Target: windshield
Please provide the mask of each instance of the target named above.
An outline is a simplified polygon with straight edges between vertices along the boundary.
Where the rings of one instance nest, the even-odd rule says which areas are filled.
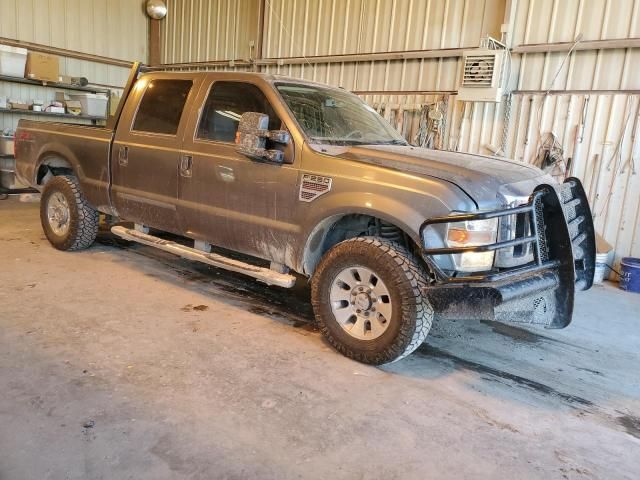
[[[335,145],[379,145],[384,144],[407,145],[403,137],[372,108],[355,95],[342,90],[326,87],[300,84],[278,83],[276,87],[298,122],[312,143]]]

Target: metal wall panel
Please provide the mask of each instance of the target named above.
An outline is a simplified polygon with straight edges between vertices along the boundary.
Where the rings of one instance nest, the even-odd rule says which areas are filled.
[[[640,10],[640,2],[632,0],[519,0],[513,45],[562,42],[573,42],[581,33],[582,41],[629,38],[638,37]],[[635,75],[630,75],[630,67],[640,54],[637,50],[622,49],[574,52],[553,85],[553,89],[640,89],[640,79]],[[520,72],[516,84],[519,89],[548,89],[567,52],[524,54],[517,62],[516,69]]]
[[[567,58],[567,52],[535,53],[514,56],[511,83],[512,89],[533,90],[530,94],[514,94],[510,111],[506,156],[529,163],[537,163],[541,146],[551,131],[556,135],[566,158],[572,157],[572,173],[583,180],[592,204],[596,229],[616,249],[616,263],[624,255],[640,256],[640,161],[638,157],[639,97],[640,79],[633,72],[633,67],[640,58],[638,49],[621,49],[575,51]],[[640,0],[520,0],[517,5],[513,45],[564,42],[572,42],[582,33],[582,41],[633,38],[638,36],[640,16]],[[490,154],[488,147],[501,137],[506,105],[454,102],[450,130],[450,147],[465,151]],[[549,89],[569,91],[563,95],[544,95]],[[619,91],[601,93],[597,90]],[[587,90],[578,94],[575,90]]]
[[[134,0],[0,0],[0,36],[14,39],[121,59],[147,61],[147,18],[141,2]],[[126,68],[60,57],[60,74],[86,77],[93,83],[121,86],[126,82],[129,70]],[[0,82],[0,95],[11,98],[29,100],[50,100],[54,98],[55,90]],[[1,114],[0,119],[0,129],[15,127],[20,116]]]
[[[265,27],[263,56],[267,58],[300,57],[433,49],[474,47],[479,44],[481,36],[488,34],[499,37],[505,0],[265,0]],[[397,90],[455,90],[459,67],[457,58],[441,59],[433,59],[374,62],[358,62],[267,67],[267,71],[296,76],[329,83],[360,91]]]
[[[640,161],[638,155],[640,96],[629,94],[612,94],[556,95],[546,96],[542,93],[529,95],[514,95],[507,155],[523,162],[538,164],[541,146],[549,138],[549,132],[554,132],[566,158],[573,158],[569,174],[582,179],[592,207],[596,229],[614,248],[618,258],[627,255],[640,256]],[[480,147],[489,141],[487,133],[483,136],[476,134],[469,148],[461,149],[487,152]]]
[[[379,52],[476,46],[482,34],[499,36],[505,0],[276,0],[265,0],[265,46],[263,54],[267,58]],[[491,14],[499,11],[500,15]]]
[[[476,47],[484,34],[500,38],[500,25],[511,22],[504,16],[507,5],[515,7],[511,46],[573,42],[580,33],[583,41],[634,38],[640,37],[640,0],[260,0],[264,2],[263,57],[282,60],[261,70],[330,83],[357,91],[412,140],[420,106],[439,102],[447,107],[444,148],[488,155],[504,142],[506,155],[528,163],[536,162],[542,141],[553,131],[566,157],[573,157],[573,173],[583,179],[593,205],[597,229],[616,249],[617,256],[628,255],[640,256],[640,174],[632,173],[632,160],[640,171],[640,160],[636,159],[640,78],[632,69],[640,60],[640,49],[632,48],[577,50],[567,57],[567,52],[513,54],[510,82],[511,90],[524,92],[514,94],[510,104],[459,102],[449,91],[456,90],[461,73],[460,57],[409,60],[357,61],[286,64],[286,58],[293,57]],[[249,19],[224,16],[225,0],[217,13],[218,3],[201,0],[203,6],[216,6],[215,12],[190,25],[180,9],[198,8],[197,0],[171,0],[169,19],[163,30],[166,61],[249,59],[245,40],[256,38],[261,28],[255,22],[260,4],[253,0],[238,0],[244,10],[257,13]],[[229,53],[229,36],[244,36]],[[189,37],[200,49],[184,51]],[[544,94],[549,90],[567,90],[566,95]],[[202,54],[203,36],[214,40],[207,40]],[[172,13],[183,20],[171,20]]]
[[[165,21],[161,21],[162,63],[192,62],[210,60],[248,59],[255,55],[255,50],[258,46],[258,42],[260,18],[259,11],[260,0],[167,0],[168,14]]]
[[[142,3],[135,0],[0,0],[0,36],[127,60],[147,60],[147,18],[143,10]],[[62,73],[78,76],[85,76],[98,83],[121,85],[127,80],[128,68],[101,65],[91,62],[60,58],[60,68]]]

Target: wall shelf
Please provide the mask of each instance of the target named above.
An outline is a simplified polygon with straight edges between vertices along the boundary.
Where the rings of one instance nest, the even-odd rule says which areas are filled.
[[[45,82],[38,80],[29,79],[25,78],[0,75],[0,81],[24,84],[49,88],[54,88],[77,91],[83,91],[93,93],[101,93],[106,94],[109,98],[110,94],[110,90],[106,89],[87,86],[85,87],[77,86],[55,82]]]
[[[46,82],[25,78],[0,75],[0,82],[27,85],[61,90],[85,92],[97,94],[105,94],[107,97],[107,112],[110,111],[111,90],[107,89],[88,86],[85,87],[55,82]],[[34,116],[47,117],[53,120],[71,119],[76,120],[90,121],[93,125],[97,125],[101,121],[106,121],[107,117],[102,116],[76,115],[69,113],[56,113],[43,111],[39,112],[38,111],[4,108],[0,108],[0,114],[13,115],[24,117]],[[15,172],[13,166],[9,166],[3,165],[0,174],[1,180],[6,180],[7,175],[12,185],[15,181]],[[0,182],[0,193],[5,194],[36,192],[30,188],[9,189],[1,185],[5,182]],[[1,159],[12,159],[14,155],[0,155]]]
[[[77,86],[55,82],[45,82],[38,80],[29,79],[25,78],[0,75],[0,82],[4,82],[29,85],[39,87],[59,89],[73,91],[79,91],[104,94],[107,96],[107,113],[110,109],[111,91],[108,89],[91,87],[89,86],[85,87]],[[36,115],[61,119],[65,118],[91,121],[95,125],[100,121],[107,121],[106,117],[99,116],[75,115],[68,113],[37,112],[30,110],[8,109],[0,108],[0,113],[4,114],[25,115]]]
[[[10,114],[27,115],[37,115],[53,117],[64,118],[69,118],[85,120],[89,120],[95,123],[101,120],[105,122],[108,118],[99,116],[76,115],[68,113],[41,112],[29,110],[13,109],[6,109],[0,108],[0,113]]]

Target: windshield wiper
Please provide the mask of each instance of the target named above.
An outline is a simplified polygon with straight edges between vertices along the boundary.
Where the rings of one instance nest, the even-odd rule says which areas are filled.
[[[374,141],[346,138],[317,137],[311,137],[311,140],[316,143],[333,145],[352,146],[381,145],[401,145],[405,146],[410,145],[405,141],[396,139],[376,142]]]
[[[355,139],[335,138],[323,137],[311,137],[311,140],[316,143],[343,146],[365,145],[370,143],[368,142]]]
[[[406,141],[394,139],[394,140],[375,142],[367,142],[367,145],[400,145],[407,146],[408,144]]]

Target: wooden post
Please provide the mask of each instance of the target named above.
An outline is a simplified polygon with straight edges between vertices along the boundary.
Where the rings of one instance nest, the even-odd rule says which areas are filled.
[[[157,20],[149,18],[149,30],[148,49],[149,47],[148,56],[148,63],[150,66],[159,65],[161,62],[160,25],[161,20]]]

